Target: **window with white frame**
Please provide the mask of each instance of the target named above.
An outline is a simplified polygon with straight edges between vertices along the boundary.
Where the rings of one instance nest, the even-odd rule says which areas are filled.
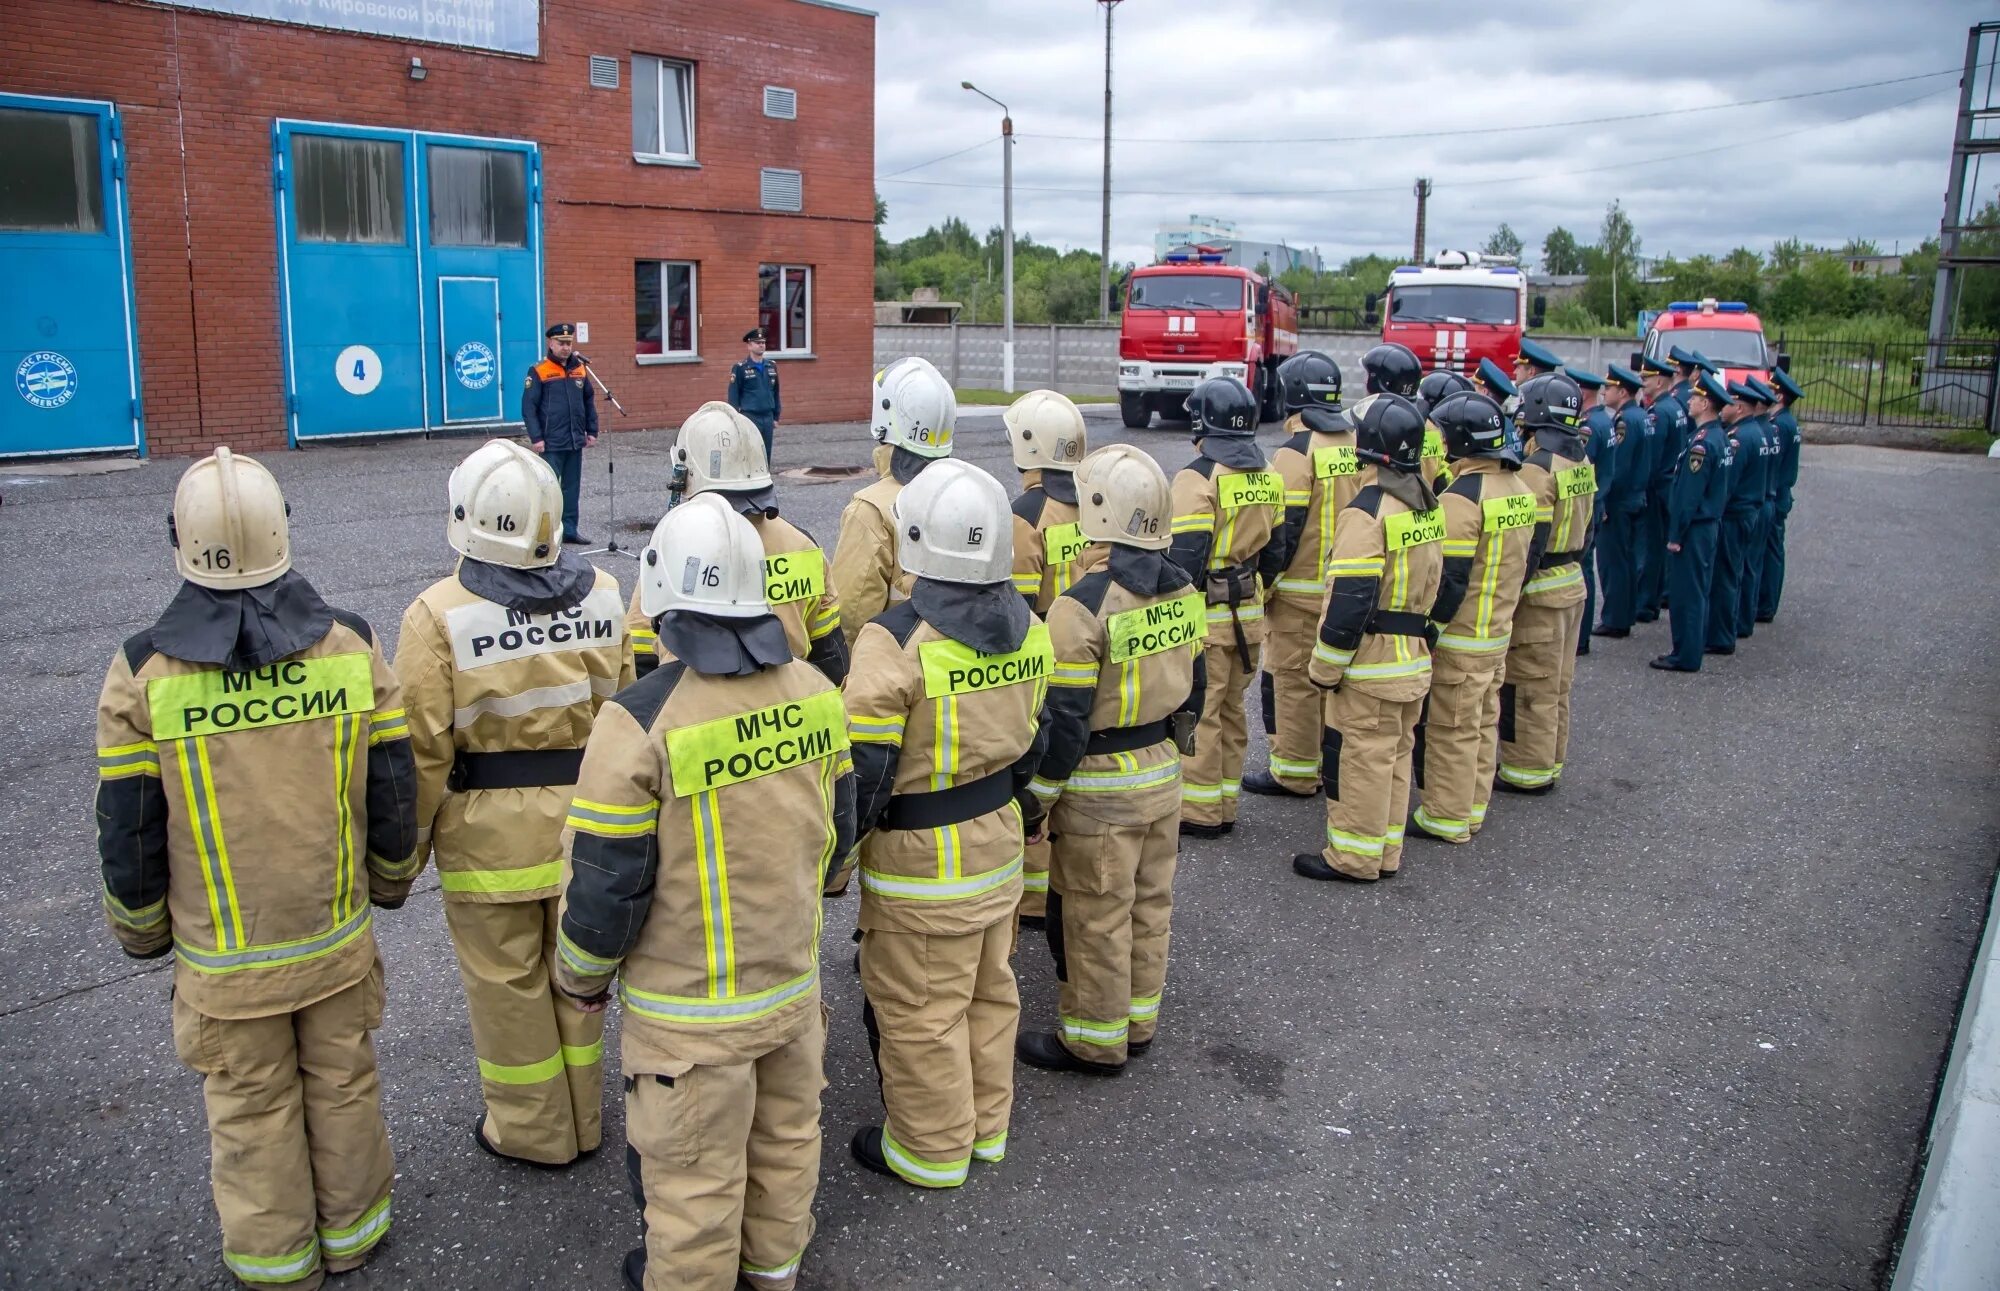
[[[763,329],[769,349],[774,352],[807,353],[811,351],[811,266],[764,264],[759,267],[759,324]]]
[[[635,328],[636,354],[693,357],[698,353],[698,318],[697,265],[692,262],[656,261],[635,261]]]
[[[633,148],[635,155],[652,160],[693,162],[695,157],[694,87],[695,69],[692,63],[636,53],[632,58]]]

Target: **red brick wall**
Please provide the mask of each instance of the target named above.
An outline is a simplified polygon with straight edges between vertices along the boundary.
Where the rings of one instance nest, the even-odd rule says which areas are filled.
[[[783,386],[787,422],[863,417],[872,362],[874,24],[867,16],[784,0],[666,7],[649,0],[544,0],[541,58],[531,60],[106,0],[9,0],[11,39],[0,51],[0,84],[12,92],[113,100],[125,122],[147,440],[153,453],[200,452],[219,442],[264,449],[284,444],[283,379],[270,149],[271,120],[287,118],[537,140],[542,145],[545,315],[590,323],[588,354],[634,416],[608,422],[630,429],[675,424],[702,401],[723,396],[742,332],[756,321],[757,264],[776,261],[813,265],[813,359],[785,363]],[[696,169],[643,166],[631,160],[631,54],[636,51],[696,62]],[[633,260],[655,258],[699,260],[701,363],[642,367],[634,361]],[[777,216],[759,210],[759,168],[768,164],[802,170],[805,213]],[[765,83],[797,90],[798,120],[776,121],[761,115]],[[590,89],[587,60],[593,52],[621,58],[621,89]],[[422,83],[407,77],[412,55],[430,70]]]

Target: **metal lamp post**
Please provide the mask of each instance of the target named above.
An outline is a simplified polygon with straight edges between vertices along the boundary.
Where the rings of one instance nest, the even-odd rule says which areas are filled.
[[[1007,105],[967,81],[962,81],[962,88],[976,94],[1001,108],[1003,113],[1002,130],[1003,152],[1003,277],[1004,284],[1003,327],[1003,391],[1013,393],[1015,386],[1014,275],[1013,268],[1014,240],[1012,226],[1012,149],[1014,145],[1011,116]]]

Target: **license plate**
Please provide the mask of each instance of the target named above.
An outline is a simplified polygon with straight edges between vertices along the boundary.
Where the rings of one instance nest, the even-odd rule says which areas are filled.
[[[1192,389],[1195,384],[1195,379],[1191,377],[1170,377],[1163,378],[1163,385],[1170,389]]]

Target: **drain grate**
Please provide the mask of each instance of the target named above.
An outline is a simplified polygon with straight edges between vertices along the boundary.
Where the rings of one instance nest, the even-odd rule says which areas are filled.
[[[867,465],[853,466],[813,465],[801,468],[794,468],[780,472],[783,477],[806,483],[824,483],[850,479],[869,473],[872,469]]]

